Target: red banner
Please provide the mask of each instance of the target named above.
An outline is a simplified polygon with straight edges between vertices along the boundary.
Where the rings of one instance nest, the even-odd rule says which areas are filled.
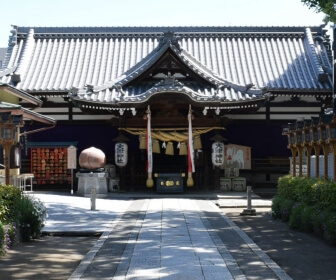
[[[191,109],[189,110],[188,119],[188,124],[189,122],[188,131],[188,172],[192,173],[195,172],[194,159],[193,139],[192,130],[192,118]]]
[[[152,171],[152,163],[153,165],[152,158],[152,146],[151,127],[151,114],[149,106],[148,105],[147,116],[147,121],[146,140],[146,144],[147,156],[147,160],[146,169],[148,173],[151,173]]]

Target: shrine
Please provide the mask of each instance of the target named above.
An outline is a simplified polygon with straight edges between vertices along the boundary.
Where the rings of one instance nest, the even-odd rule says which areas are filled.
[[[255,187],[274,187],[279,176],[289,173],[290,166],[297,167],[289,162],[290,155],[285,139],[281,135],[283,123],[292,123],[301,118],[319,117],[324,110],[332,106],[332,74],[330,41],[324,25],[305,27],[29,27],[13,26],[3,67],[0,71],[0,82],[40,99],[44,104],[34,111],[57,120],[57,125],[51,130],[26,136],[26,147],[33,147],[35,143],[77,143],[78,153],[92,146],[105,152],[107,164],[116,166],[116,176],[110,179],[118,190],[156,190],[161,192],[174,191],[198,190],[223,191],[230,189],[243,190],[247,183]],[[304,146],[310,152],[310,142],[289,144],[293,160],[301,160]],[[305,121],[296,125],[295,130],[288,130],[289,135],[315,127]],[[40,188],[52,184],[49,176],[41,172]],[[30,172],[31,158],[27,152],[23,157],[24,168]],[[39,129],[39,124],[33,121],[25,124],[29,129]],[[314,148],[317,156],[319,147],[326,150],[328,139]],[[24,98],[16,101],[23,106],[29,105]]]

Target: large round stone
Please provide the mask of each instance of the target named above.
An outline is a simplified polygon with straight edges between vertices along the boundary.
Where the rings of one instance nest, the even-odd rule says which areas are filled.
[[[104,152],[94,147],[89,148],[82,151],[79,157],[79,164],[82,168],[86,168],[87,169],[92,170],[104,167],[106,163],[106,160]]]

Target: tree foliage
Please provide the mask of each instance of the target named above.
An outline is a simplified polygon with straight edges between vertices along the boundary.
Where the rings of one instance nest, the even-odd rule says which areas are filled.
[[[326,15],[325,16],[324,20],[327,24],[329,22],[336,23],[336,7],[335,0],[300,0],[310,9],[312,9],[316,11],[317,13],[322,12]]]

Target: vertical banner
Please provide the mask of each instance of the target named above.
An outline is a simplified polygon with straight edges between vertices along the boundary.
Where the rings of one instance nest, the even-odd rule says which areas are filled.
[[[193,139],[192,126],[192,114],[191,105],[189,105],[188,122],[188,173],[187,186],[189,187],[194,185],[193,179],[192,177],[192,173],[195,172],[194,159]]]
[[[151,114],[149,105],[146,114],[147,112],[147,123],[146,138],[146,142],[147,158],[146,169],[148,173],[148,178],[146,183],[147,187],[153,187],[154,185],[154,183],[152,177],[152,169],[153,165],[152,154],[152,146],[151,127]]]

